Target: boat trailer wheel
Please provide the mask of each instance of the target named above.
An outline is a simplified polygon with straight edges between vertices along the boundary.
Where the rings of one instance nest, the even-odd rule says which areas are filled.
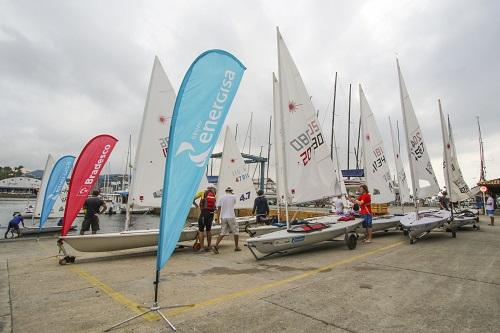
[[[452,236],[452,238],[456,238],[456,230],[451,230]]]
[[[408,230],[407,229],[403,229],[403,235],[408,236]]]
[[[349,250],[354,250],[356,248],[357,244],[357,236],[355,234],[351,234],[347,236],[346,237],[346,244]]]
[[[69,263],[74,263],[76,259],[76,257],[74,256],[66,256],[64,257],[59,260],[59,264],[61,265],[65,265]]]

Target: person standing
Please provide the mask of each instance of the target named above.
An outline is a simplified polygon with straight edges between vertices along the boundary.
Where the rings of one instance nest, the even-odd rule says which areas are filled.
[[[214,213],[216,209],[216,191],[214,185],[208,185],[206,191],[199,191],[194,198],[193,203],[195,206],[200,208],[200,214],[198,220],[198,241],[200,245],[200,250],[209,251],[211,244],[211,230],[214,217]],[[204,247],[204,235],[206,229],[207,247]],[[201,199],[200,200],[199,206],[196,202],[197,199]]]
[[[494,226],[494,199],[489,192],[487,195],[486,205],[485,207],[487,216],[490,217],[490,225],[493,226]]]
[[[225,195],[218,199],[217,202],[218,221],[221,225],[221,232],[217,240],[215,245],[212,249],[215,254],[219,254],[218,247],[219,243],[224,237],[230,233],[234,235],[234,239],[235,247],[234,251],[242,251],[238,244],[239,240],[239,228],[236,222],[235,210],[236,198],[233,193],[233,189],[231,187],[227,187],[225,191]]]
[[[362,225],[365,230],[365,238],[362,243],[372,243],[372,221],[371,200],[371,196],[368,190],[367,185],[361,185],[359,189],[360,190],[360,194],[357,200],[351,200],[352,203],[359,205],[360,209],[361,218],[363,219]]]
[[[334,202],[335,206],[335,214],[338,215],[342,215],[344,211],[344,204],[341,195],[338,195],[335,200]]]
[[[447,191],[443,191],[441,196],[439,198],[439,205],[441,210],[449,210],[449,200],[447,196]]]
[[[251,214],[256,216],[256,222],[259,223],[265,221],[270,212],[268,201],[264,194],[264,191],[260,189],[260,190],[257,191],[257,198],[255,198],[254,202],[254,206]]]
[[[20,235],[20,231],[19,224],[21,223],[24,229],[24,220],[20,213],[16,212],[13,213],[13,218],[9,221],[7,230],[5,233],[4,238],[7,238],[7,236],[11,229],[17,232],[18,238]]]
[[[99,195],[99,191],[95,189],[92,193],[92,197],[87,198],[83,206],[85,210],[85,215],[80,232],[80,235],[84,235],[85,232],[90,230],[91,227],[92,231],[92,234],[96,234],[99,229],[99,219],[97,214],[101,214],[106,211],[107,207],[105,203],[102,199],[98,197]]]

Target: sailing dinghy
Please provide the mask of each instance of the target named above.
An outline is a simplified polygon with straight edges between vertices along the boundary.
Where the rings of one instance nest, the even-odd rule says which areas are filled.
[[[431,164],[423,136],[406,87],[404,81],[400,68],[398,60],[397,61],[397,66],[399,81],[401,104],[406,136],[407,147],[413,191],[413,196],[416,212],[408,213],[401,218],[400,222],[405,232],[409,235],[410,244],[414,244],[415,240],[427,234],[433,229],[443,226],[450,217],[451,213],[445,210],[433,211],[419,211],[419,199],[433,196],[439,192],[439,186]],[[455,236],[455,231],[452,231],[452,235]]]
[[[355,231],[361,222],[360,219],[340,223],[336,223],[337,217],[324,217],[315,219],[305,224],[294,226],[290,226],[288,215],[288,205],[316,200],[337,195],[336,189],[340,188],[333,172],[335,168],[316,116],[316,112],[299,72],[292,58],[278,29],[277,30],[278,58],[279,70],[279,81],[273,78],[274,95],[278,97],[279,103],[274,103],[275,135],[278,139],[275,143],[276,156],[277,162],[278,200],[284,204],[287,223],[288,228],[248,239],[247,246],[256,259],[260,259],[255,251],[265,254],[264,258],[275,253],[286,253],[291,250],[312,245],[344,235],[349,248],[354,249],[358,240]]]
[[[97,252],[123,250],[144,247],[157,246],[159,229],[129,231],[130,215],[130,210],[145,209],[161,206],[161,187],[163,183],[165,158],[168,151],[168,135],[176,94],[158,58],[155,58],[149,86],[136,155],[134,172],[130,189],[124,232],[88,235],[78,235],[61,237],[65,242],[78,251],[87,252]],[[195,240],[197,228],[186,227],[180,237],[180,241]],[[216,227],[212,232],[217,233]]]
[[[373,113],[369,105],[361,85],[359,85],[360,109],[361,120],[362,142],[364,165],[365,182],[369,189],[371,196],[371,203],[379,204],[380,203],[388,203],[395,200],[395,193],[391,181],[392,181],[386,157],[383,141]],[[383,231],[399,227],[400,216],[388,215],[374,217],[372,221],[372,232]]]
[[[479,220],[478,216],[470,212],[466,211],[461,212],[457,210],[455,213],[452,203],[466,200],[470,198],[471,196],[470,190],[464,179],[459,165],[450,122],[448,116],[448,122],[446,123],[442,109],[441,102],[442,101],[438,100],[439,110],[440,115],[443,144],[443,168],[450,206],[451,217],[447,224],[446,228],[452,231],[457,229],[465,225],[473,225],[473,230],[478,228],[477,224]]]

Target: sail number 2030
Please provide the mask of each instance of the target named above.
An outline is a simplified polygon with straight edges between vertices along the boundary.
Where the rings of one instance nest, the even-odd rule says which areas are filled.
[[[306,131],[302,133],[291,141],[290,140],[290,144],[298,153],[299,151],[300,159],[305,167],[311,159],[315,149],[316,149],[324,143],[323,137],[319,127],[316,122],[316,120],[312,120],[307,126]]]

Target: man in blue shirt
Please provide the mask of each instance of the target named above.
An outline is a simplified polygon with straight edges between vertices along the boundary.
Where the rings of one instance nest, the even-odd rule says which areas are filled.
[[[11,229],[16,231],[19,238],[20,234],[19,228],[19,224],[20,222],[23,226],[24,228],[24,222],[23,218],[20,213],[16,212],[13,215],[13,217],[9,222],[7,230],[4,236],[6,239],[7,237],[7,235]]]

